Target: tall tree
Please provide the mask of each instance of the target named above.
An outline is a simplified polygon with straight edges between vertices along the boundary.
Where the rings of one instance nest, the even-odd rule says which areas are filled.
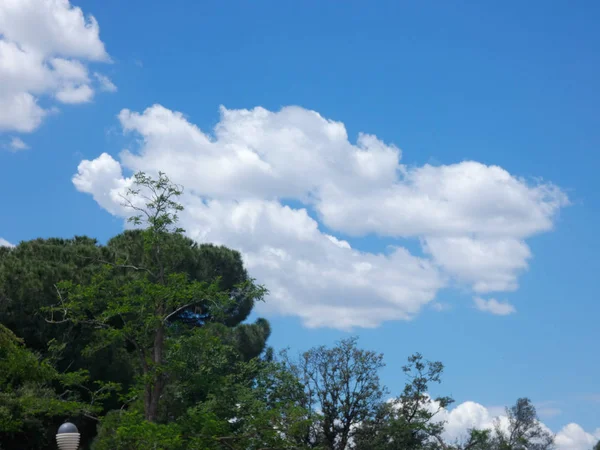
[[[137,449],[156,448],[164,449],[211,450],[303,449],[302,439],[308,426],[306,411],[302,408],[303,386],[283,364],[260,358],[244,361],[237,349],[218,338],[209,327],[194,330],[189,336],[179,336],[169,350],[171,377],[165,396],[171,399],[163,404],[163,413],[169,417],[168,423],[149,423],[133,408],[123,411],[112,411],[103,421],[98,437],[94,443],[93,450],[107,450],[117,448]]]
[[[379,371],[384,365],[382,354],[358,348],[356,337],[341,341],[331,349],[321,345],[306,352],[296,361],[286,358],[290,367],[304,385],[310,407],[320,409],[321,413],[320,432],[325,447],[331,450],[345,450],[349,444],[355,427],[361,422],[372,417],[381,403],[385,388],[380,385]],[[306,438],[315,439],[314,434]],[[319,442],[312,442],[315,446]]]
[[[403,367],[403,372],[409,380],[400,396],[389,402],[382,404],[374,417],[363,422],[356,432],[355,445],[357,450],[413,450],[427,448],[434,448],[440,444],[444,423],[435,419],[437,413],[444,408],[448,407],[453,401],[450,397],[442,397],[432,398],[428,392],[432,383],[440,383],[444,367],[441,362],[430,362],[425,360],[421,354],[417,353],[408,358],[408,364]]]
[[[507,408],[506,412],[508,419],[508,428],[504,429],[499,421],[495,424],[495,442],[497,450],[549,450],[554,448],[554,435],[547,431],[541,424],[538,418],[535,407],[528,398],[519,398],[511,408]]]
[[[136,173],[134,187],[123,197],[124,205],[135,213],[130,220],[136,227],[144,227],[142,233],[143,239],[138,262],[122,258],[106,261],[101,271],[95,274],[89,284],[65,282],[58,286],[59,303],[50,309],[52,323],[70,323],[92,327],[95,331],[95,340],[87,347],[90,352],[115,344],[133,347],[139,363],[141,392],[145,419],[151,422],[157,421],[161,398],[164,391],[168,373],[165,355],[169,336],[180,329],[176,324],[185,312],[191,325],[203,324],[207,316],[224,320],[235,306],[236,298],[231,292],[220,288],[218,280],[213,282],[192,280],[187,273],[173,270],[178,260],[177,251],[178,241],[171,236],[180,234],[184,231],[177,226],[178,214],[182,209],[176,198],[182,194],[182,189],[174,184],[161,172],[157,180],[142,173]],[[265,290],[249,281],[235,287],[253,302],[263,297]]]
[[[200,302],[180,311],[171,318],[171,322],[193,327],[202,326],[209,324],[222,324],[234,331],[230,334],[229,339],[234,339],[247,360],[259,356],[265,348],[270,332],[269,323],[264,319],[259,319],[253,324],[244,323],[252,310],[257,299],[253,290],[244,288],[252,285],[239,252],[225,247],[211,244],[199,244],[179,233],[166,233],[164,237],[164,243],[162,252],[163,262],[168,273],[185,273],[189,280],[209,283],[217,281],[220,291],[229,292],[229,301],[216,316],[206,303]],[[131,270],[132,267],[148,267],[148,255],[145,250],[144,231],[139,229],[126,231],[108,241],[106,248],[110,255],[108,261],[121,261],[121,265],[130,266],[123,269],[119,276],[134,278],[141,276],[139,271]]]

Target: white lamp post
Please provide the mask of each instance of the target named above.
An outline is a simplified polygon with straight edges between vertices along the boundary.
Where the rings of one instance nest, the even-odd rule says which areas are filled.
[[[77,428],[74,424],[67,422],[60,426],[57,433],[56,437],[58,448],[61,450],[77,450],[79,446],[80,438],[80,434]]]

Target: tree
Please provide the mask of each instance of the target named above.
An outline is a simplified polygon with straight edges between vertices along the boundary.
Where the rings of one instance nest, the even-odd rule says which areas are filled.
[[[236,296],[220,288],[218,280],[213,282],[191,280],[187,273],[173,271],[180,259],[176,252],[178,241],[171,236],[184,232],[177,225],[179,212],[184,208],[175,200],[182,194],[182,189],[174,184],[161,172],[156,180],[142,173],[136,173],[134,180],[136,185],[123,196],[124,205],[135,213],[130,220],[137,227],[144,226],[139,262],[123,259],[106,261],[101,270],[93,276],[90,283],[78,284],[71,282],[60,283],[57,288],[58,304],[48,309],[51,323],[69,323],[94,328],[94,340],[86,347],[90,353],[112,345],[131,346],[138,359],[139,381],[145,419],[150,422],[157,422],[161,398],[165,388],[168,372],[165,356],[168,340],[172,334],[181,332],[180,319],[184,315],[188,320],[183,325],[195,326],[204,324],[206,317],[224,320],[236,305]],[[249,281],[235,288],[253,302],[263,297],[265,290]]]
[[[506,409],[508,420],[508,429],[504,429],[498,421],[495,426],[495,435],[494,439],[497,450],[548,450],[554,448],[554,437],[551,433],[544,429],[539,421],[535,407],[528,398],[519,398],[513,407]]]
[[[0,325],[0,448],[7,450],[14,449],[41,449],[51,441],[56,426],[66,417],[96,412],[97,408],[93,405],[82,403],[72,388],[85,380],[86,376],[85,372],[62,374],[56,371],[49,361],[41,358],[23,345],[23,341],[3,325]],[[96,399],[101,399],[101,391],[96,393]]]
[[[241,254],[237,251],[221,246],[210,244],[199,244],[180,233],[165,233],[163,237],[161,259],[165,271],[171,273],[186,273],[190,280],[212,282],[218,279],[220,288],[225,291],[230,291],[232,300],[226,312],[217,318],[210,315],[210,310],[197,310],[191,315],[192,310],[183,310],[176,319],[183,322],[205,323],[219,321],[230,327],[238,325],[248,317],[257,299],[238,288],[249,281],[249,277],[244,267]],[[130,269],[134,267],[145,267],[152,263],[147,252],[146,233],[141,229],[133,229],[116,236],[108,241],[106,248],[110,254],[109,261],[120,261]],[[125,270],[120,275],[134,277],[138,274],[135,270]]]
[[[444,424],[435,420],[436,413],[447,407],[454,401],[449,397],[443,397],[431,398],[428,393],[431,383],[440,383],[444,367],[441,362],[431,362],[425,361],[421,354],[417,353],[408,358],[408,364],[402,368],[409,381],[400,396],[393,400],[380,405],[376,415],[372,418],[368,418],[358,429],[355,438],[356,450],[408,450],[426,448],[444,444],[441,438]]]
[[[593,449],[594,450],[600,450],[600,441],[597,442]]]
[[[492,436],[492,430],[487,429],[483,430],[475,429],[470,429],[468,432],[468,437],[464,442],[451,444],[444,442],[439,435],[436,439],[438,446],[433,448],[444,450],[493,450],[495,445]]]
[[[312,414],[319,408],[321,417],[318,434],[309,429],[305,440],[307,444],[318,445],[321,439],[326,448],[333,450],[342,450],[346,449],[352,437],[353,429],[361,422],[371,418],[381,403],[385,390],[380,384],[378,372],[384,366],[382,354],[357,348],[357,338],[344,339],[332,348],[322,346],[314,348],[302,354],[298,361],[292,362],[285,354],[284,357],[292,371],[296,374],[305,387],[305,393],[307,400],[306,408]]]
[[[78,342],[78,331],[72,325],[66,323],[59,326],[48,324],[41,309],[56,303],[56,283],[66,280],[71,280],[75,283],[85,283],[90,281],[93,274],[99,267],[97,260],[101,259],[101,249],[96,240],[86,237],[76,237],[72,239],[37,239],[21,243],[0,258],[0,321],[24,340],[28,348],[46,355],[48,351],[48,342],[55,339]]]
[[[303,449],[308,448],[303,441],[307,428],[312,425],[303,404],[304,393],[302,386],[286,366],[278,362],[256,359],[250,362],[240,362],[237,369],[215,384],[207,400],[190,409],[184,422],[189,435],[195,436],[191,440],[202,444],[201,449],[208,448],[207,443],[213,442],[216,448],[226,448],[232,450],[261,449]],[[206,430],[199,433],[195,430]]]
[[[89,331],[68,322],[60,325],[48,323],[41,309],[56,304],[56,284],[67,280],[75,284],[88,284],[91,279],[105,264],[120,261],[133,266],[145,266],[145,231],[140,229],[126,231],[109,240],[106,245],[101,245],[94,239],[83,236],[70,239],[37,239],[20,243],[16,248],[0,247],[0,321],[24,340],[28,348],[48,356],[48,343],[52,341],[69,342],[69,346],[62,352],[59,368],[87,366],[90,370],[92,379],[96,369],[100,378],[111,376],[102,371],[114,369],[114,376],[127,372],[121,362],[113,360],[108,353],[99,355],[103,364],[90,366],[91,360],[80,361],[82,348],[76,344],[89,341],[88,337],[81,334]],[[202,324],[220,320],[229,327],[234,327],[246,320],[256,302],[254,296],[239,290],[238,286],[250,281],[239,252],[220,246],[209,244],[199,244],[179,233],[166,233],[162,257],[168,273],[184,273],[192,280],[210,283],[218,279],[221,290],[230,291],[233,298],[228,310],[218,318],[210,317],[210,311],[182,311],[177,320],[183,322],[187,320]],[[248,350],[248,360],[263,352],[270,330],[267,322],[263,319],[257,325],[247,324],[239,328],[240,340]],[[113,270],[114,276],[135,278],[139,275],[134,269],[125,268],[121,271]]]
[[[181,449],[194,450],[303,449],[302,438],[307,427],[306,412],[301,405],[304,394],[302,386],[284,364],[259,358],[244,362],[235,348],[230,346],[211,334],[210,328],[195,329],[191,336],[180,338],[170,353],[172,375],[166,395],[181,400],[175,404],[164,404],[171,419],[166,423],[150,423],[133,408],[109,413],[103,421],[98,436],[93,446],[93,450],[106,450],[116,448],[138,449],[153,448],[168,450]]]

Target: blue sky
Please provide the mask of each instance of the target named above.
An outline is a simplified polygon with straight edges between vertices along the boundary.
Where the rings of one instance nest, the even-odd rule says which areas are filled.
[[[0,57],[0,105],[9,112],[10,96],[30,92],[45,112],[37,123],[25,114],[0,114],[0,157],[2,200],[0,237],[13,244],[36,237],[90,235],[103,241],[123,229],[123,213],[105,196],[136,169],[159,170],[161,157],[196,164],[194,124],[216,145],[247,145],[282,174],[291,174],[277,154],[315,156],[285,132],[301,130],[322,160],[292,182],[307,191],[316,185],[320,201],[313,203],[296,192],[242,167],[232,184],[225,176],[215,179],[218,187],[198,195],[222,200],[221,209],[195,210],[192,198],[187,230],[242,249],[255,259],[257,278],[285,286],[285,280],[261,263],[267,247],[286,251],[293,265],[297,257],[336,261],[338,272],[328,275],[325,266],[315,266],[324,289],[295,285],[288,307],[272,306],[261,310],[273,323],[272,345],[300,350],[352,334],[360,336],[361,345],[384,352],[388,366],[382,376],[393,393],[404,385],[400,368],[409,354],[416,351],[447,366],[442,392],[452,394],[458,402],[473,401],[490,408],[510,404],[521,395],[537,401],[544,422],[555,431],[573,421],[592,434],[600,427],[597,344],[599,307],[594,276],[599,270],[597,151],[600,141],[597,81],[600,75],[600,7],[596,2],[403,2],[241,1],[224,2],[84,0],[70,2],[98,20],[99,38],[80,26],[84,40],[40,24],[50,20],[45,8],[74,11],[38,0],[6,1],[0,19],[0,38],[32,56],[33,66],[12,64],[5,52]],[[419,201],[447,195],[439,185],[444,178],[452,189],[467,179],[478,180],[465,187],[469,201],[450,211],[452,218],[472,223],[459,231],[445,229],[444,218],[430,228],[439,211],[419,212],[424,219],[406,223],[408,210],[371,209],[397,180],[379,187],[382,178],[394,176],[394,145],[401,149],[400,163],[413,182],[394,199]],[[357,291],[336,278],[344,278],[343,257],[323,245],[325,233],[345,241],[379,272]],[[367,328],[335,329],[337,313],[347,301],[357,308],[381,307],[394,296],[400,306],[391,311],[391,321],[380,315]],[[362,185],[342,170],[358,147],[374,157],[374,177],[365,173]],[[447,243],[451,238],[476,239],[483,258],[467,268],[460,260],[469,257]],[[175,163],[166,172],[191,190],[204,188],[189,165]],[[514,220],[532,232],[487,233],[487,210],[494,219]],[[214,231],[220,219],[232,218],[227,204],[246,201],[245,218],[219,234]],[[314,221],[319,227],[306,247],[281,244],[291,229],[307,233]],[[516,312],[503,315],[477,310],[474,296],[512,306]],[[260,122],[260,138],[230,137],[248,131],[241,109]],[[328,309],[307,318],[293,312],[325,302]],[[349,142],[327,135],[340,130],[325,119],[344,124]],[[50,60],[58,57],[84,65],[62,70]],[[360,132],[378,137],[380,144],[356,144]],[[551,183],[557,190],[542,198],[532,189]],[[393,261],[390,246],[404,247],[409,255]],[[158,123],[183,129],[157,134],[152,131]],[[319,314],[334,325],[305,326]],[[560,448],[585,448],[579,435]],[[368,192],[354,210],[336,211]],[[371,212],[380,219],[376,227],[360,221]],[[247,217],[257,217],[259,230],[246,230]],[[219,171],[205,159],[199,175]],[[83,159],[90,162],[79,173],[80,185],[71,181]],[[225,137],[212,135],[217,123],[225,129]],[[119,156],[125,147],[134,153],[129,161]],[[419,269],[414,258],[422,258],[431,268]],[[381,285],[396,292],[370,294]],[[418,283],[419,273],[428,278],[427,287]],[[358,309],[347,313],[356,326]],[[479,289],[477,283],[495,284],[493,289]],[[416,189],[428,174],[427,189]],[[326,191],[330,175],[336,191]],[[460,164],[466,160],[479,163],[471,168]],[[51,75],[39,68],[51,64]],[[27,76],[15,76],[15,66]],[[410,310],[411,321],[400,318]]]

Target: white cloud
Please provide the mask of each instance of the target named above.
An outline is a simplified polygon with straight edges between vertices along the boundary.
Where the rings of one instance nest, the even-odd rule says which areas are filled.
[[[108,92],[116,92],[117,90],[117,86],[106,76],[96,72],[97,73],[94,73],[95,78],[97,79],[100,85],[100,89],[103,91]]]
[[[491,313],[491,314],[504,316],[517,312],[514,306],[507,302],[502,302],[492,299],[486,300],[480,297],[475,297],[474,300],[475,305],[478,310]]]
[[[433,419],[434,422],[444,422],[444,429],[442,436],[443,440],[450,444],[463,442],[467,440],[471,429],[488,430],[495,430],[497,424],[502,431],[509,432],[509,423],[505,407],[488,407],[473,401],[465,401],[450,409],[440,408],[439,402],[433,401],[429,405],[429,410],[436,413]],[[580,425],[573,423],[568,424],[557,432],[554,432],[540,420],[540,427],[555,436],[556,450],[591,450],[593,445],[600,439],[600,427],[594,432],[586,432]],[[555,416],[561,413],[557,407],[549,407],[556,402],[542,402],[535,405],[539,417],[543,417],[543,410],[552,409],[550,416]]]
[[[446,421],[444,437],[448,442],[460,441],[467,437],[469,428],[485,429],[494,429],[494,420],[499,419],[501,427],[506,429],[508,421],[503,408],[490,408],[471,401],[466,401],[449,410],[442,410],[438,413],[437,420]],[[558,431],[555,435],[556,450],[590,450],[600,438],[600,428],[593,433],[587,432],[580,426],[574,423],[570,423]],[[543,427],[550,431],[548,427],[542,423]],[[537,409],[541,417],[541,409]]]
[[[63,103],[73,104],[82,103],[90,102],[94,94],[94,92],[90,86],[86,84],[78,85],[71,84],[64,86],[61,90],[56,93],[56,98]]]
[[[272,290],[267,307],[281,314],[298,315],[310,326],[375,326],[385,320],[412,318],[450,279],[471,286],[476,293],[516,290],[519,273],[527,268],[531,253],[524,240],[535,234],[551,230],[558,210],[569,202],[565,194],[553,184],[520,179],[500,168],[469,161],[445,166],[410,167],[400,163],[401,150],[370,135],[360,134],[355,145],[349,139],[344,125],[299,107],[287,107],[276,113],[259,107],[251,110],[221,110],[221,119],[211,135],[202,131],[180,114],[156,104],[141,113],[124,110],[118,116],[124,131],[134,135],[139,147],[121,152],[120,163],[106,153],[93,161],[82,161],[73,182],[80,191],[92,194],[99,204],[113,214],[123,216],[127,214],[119,205],[119,193],[131,181],[123,176],[123,171],[165,172],[176,182],[185,185],[183,224],[189,235],[199,240],[222,243],[241,250],[252,274]],[[418,258],[399,246],[386,255],[358,252],[348,242],[323,232],[316,218],[334,232],[362,236],[370,234],[419,239],[427,258]],[[302,207],[285,207],[288,199]]]
[[[246,265],[252,274],[270,289],[270,300],[265,306],[273,313],[300,316],[308,327],[327,326],[342,328],[377,326],[384,319],[406,319],[415,315],[421,307],[432,299],[442,283],[436,269],[428,262],[412,256],[404,248],[398,248],[388,256],[362,253],[352,249],[347,242],[338,240],[319,231],[317,222],[303,209],[293,209],[274,200],[246,199],[240,201],[226,200],[204,200],[189,194],[183,198],[186,209],[181,216],[182,223],[191,237],[199,241],[225,244],[242,251]],[[96,160],[82,162],[73,182],[80,191],[91,193],[99,204],[114,214],[126,215],[119,196],[130,181],[122,178],[120,164],[105,153]]]
[[[503,291],[513,291],[518,287],[517,278],[520,273],[528,268],[527,262],[532,256],[528,246],[522,241],[514,238],[499,236],[474,238],[470,236],[428,236],[423,239],[423,245],[425,252],[431,255],[436,262],[446,271],[462,281],[471,284],[475,292],[481,293]]]
[[[591,450],[594,445],[600,440],[600,428],[596,430],[593,434],[585,431],[579,424],[571,423],[561,429],[559,433],[557,433],[555,442],[557,446],[558,450]]]
[[[8,145],[8,147],[11,151],[16,152],[28,149],[29,147],[23,140],[18,137],[12,137],[10,142]]]
[[[6,240],[2,238],[0,238],[0,247],[13,247],[15,246]]]
[[[556,402],[550,401],[545,402],[536,403],[536,409],[539,417],[544,418],[550,418],[555,417],[562,414],[562,410],[556,406]]]
[[[3,35],[10,41],[19,42],[23,48],[50,54],[87,59],[94,61],[109,61],[110,59],[99,37],[99,25],[93,16],[85,17],[81,9],[70,5],[69,0],[3,0],[0,9],[0,25]]]
[[[435,311],[442,312],[451,309],[451,305],[446,303],[434,302],[432,304],[431,302],[431,306]]]
[[[49,111],[37,102],[42,97],[54,97],[61,103],[81,103],[91,101],[93,90],[84,61],[109,62],[109,57],[99,36],[98,22],[91,16],[86,18],[80,8],[72,6],[68,0],[3,0],[0,4],[0,130],[12,130],[29,133],[38,127]]]
[[[13,130],[21,132],[30,132],[36,129],[40,124],[47,112],[37,104],[37,99],[32,95],[25,92],[4,94],[0,92],[0,132],[4,130]]]

